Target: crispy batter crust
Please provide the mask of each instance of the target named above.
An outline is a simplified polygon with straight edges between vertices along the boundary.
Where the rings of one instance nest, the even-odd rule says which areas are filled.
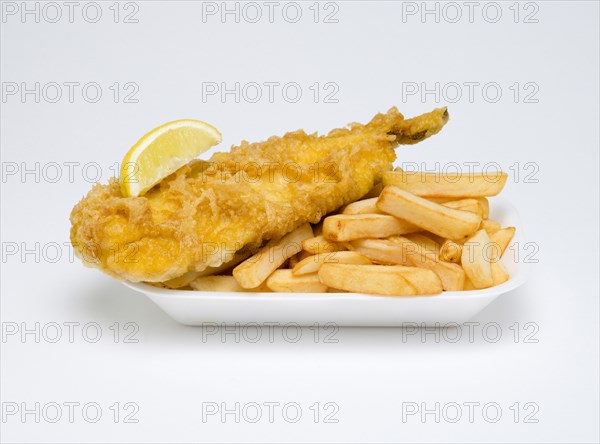
[[[335,129],[325,136],[297,131],[259,143],[244,142],[227,153],[217,153],[208,161],[193,161],[165,179],[141,197],[123,197],[118,182],[114,179],[105,185],[96,185],[74,208],[71,214],[71,240],[79,257],[88,265],[97,267],[117,278],[132,281],[161,282],[181,276],[189,271],[200,271],[209,266],[217,266],[230,259],[236,250],[260,245],[264,240],[280,237],[306,222],[316,223],[326,214],[365,195],[381,178],[383,172],[391,169],[396,145],[416,143],[440,131],[448,119],[448,112],[443,108],[406,121],[395,107],[384,114],[378,114],[366,125],[353,123],[347,128]]]

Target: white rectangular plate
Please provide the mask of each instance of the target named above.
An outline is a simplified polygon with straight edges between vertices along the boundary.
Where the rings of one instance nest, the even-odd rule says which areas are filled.
[[[399,297],[379,296],[351,293],[250,293],[190,291],[163,289],[141,283],[123,283],[129,287],[146,295],[166,313],[179,323],[196,326],[209,325],[283,325],[288,324],[304,326],[332,324],[342,326],[382,327],[416,325],[432,326],[439,324],[464,323],[473,317],[499,296],[521,286],[526,280],[526,263],[519,262],[518,250],[523,241],[522,230],[515,207],[493,197],[491,204],[491,218],[501,223],[502,227],[511,226],[517,227],[516,235],[503,256],[503,261],[511,277],[507,282],[492,288],[460,292],[453,291],[431,296]]]

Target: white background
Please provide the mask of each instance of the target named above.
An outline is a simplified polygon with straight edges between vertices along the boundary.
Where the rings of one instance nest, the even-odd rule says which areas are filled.
[[[98,82],[104,94],[98,103],[88,103],[76,88],[73,103],[69,103],[66,86],[58,103],[48,103],[55,93],[47,88],[45,97],[5,95],[1,110],[1,231],[3,252],[17,245],[19,252],[2,258],[1,314],[3,329],[43,326],[49,336],[51,323],[78,322],[72,344],[65,325],[57,344],[42,337],[3,334],[1,361],[2,407],[96,402],[103,408],[100,421],[88,424],[77,407],[73,423],[68,422],[66,406],[58,423],[49,422],[56,412],[48,410],[37,424],[33,415],[9,415],[0,423],[2,442],[285,442],[289,441],[474,442],[598,442],[598,428],[598,98],[598,3],[590,2],[500,3],[502,18],[492,24],[496,10],[477,2],[471,24],[466,5],[458,3],[463,17],[452,24],[456,12],[439,3],[440,17],[402,14],[423,5],[391,2],[338,2],[333,23],[324,23],[324,15],[336,8],[321,3],[318,24],[308,2],[302,4],[302,19],[289,24],[279,3],[271,24],[264,4],[262,20],[254,24],[228,15],[224,24],[218,14],[204,19],[200,2],[137,2],[136,23],[123,23],[124,15],[135,7],[121,4],[118,24],[108,3],[101,3],[103,15],[97,23],[87,23],[80,3],[70,24],[66,6],[58,23],[49,23],[56,11],[46,10],[47,17],[8,15],[1,24],[1,74],[3,87],[68,82]],[[398,150],[399,162],[423,162],[430,169],[452,162],[497,162],[512,175],[503,195],[519,209],[526,238],[538,246],[530,279],[524,287],[498,299],[476,318],[472,342],[465,327],[457,343],[422,332],[409,336],[400,329],[340,329],[329,344],[306,328],[297,344],[285,340],[280,329],[254,344],[233,334],[204,336],[201,329],[178,326],[142,295],[69,257],[68,238],[70,208],[88,191],[96,171],[90,161],[101,165],[103,183],[113,174],[110,168],[143,133],[163,122],[183,117],[198,118],[216,125],[225,136],[219,150],[245,139],[254,141],[300,128],[323,131],[354,121],[364,121],[394,105],[409,117],[448,103],[451,120],[441,134],[423,144]],[[202,83],[299,82],[304,96],[296,104],[279,95],[253,103],[202,96]],[[303,414],[298,423],[287,423],[278,407],[272,424],[265,416],[256,423],[215,415],[202,422],[202,402],[227,403],[299,403]],[[455,411],[446,411],[437,424],[433,415],[402,418],[402,410],[411,402],[430,408],[464,402],[498,403],[503,415],[497,423],[487,422],[478,406],[470,423],[466,406],[459,422],[450,423]],[[410,81],[430,87],[458,82],[498,83],[503,95],[495,104],[477,88],[471,102],[465,86],[459,99],[447,88],[447,97],[404,95]],[[116,402],[138,404],[137,423],[116,422],[109,407]],[[137,83],[136,103],[114,103],[111,84]],[[314,102],[311,84],[337,83],[336,103]],[[337,404],[336,423],[325,423],[322,414],[316,424],[310,406],[316,402]],[[94,321],[102,328],[102,339],[90,344],[82,337],[81,326]],[[494,344],[481,331],[495,321],[503,336]],[[137,343],[124,343],[126,322],[138,324]],[[537,405],[536,423],[524,423],[524,415]],[[56,171],[46,165],[58,162],[62,176],[52,184]],[[41,253],[21,256],[22,249],[34,249],[37,241]],[[37,161],[41,172],[20,176],[23,168],[34,169]],[[525,103],[524,94],[533,89],[536,103]],[[116,344],[111,326],[117,321],[121,335]],[[75,162],[72,181],[64,162]],[[520,403],[518,421],[514,417],[514,402]],[[519,82],[519,98],[509,87]],[[527,332],[538,342],[525,342]],[[18,174],[7,173],[17,164]]]

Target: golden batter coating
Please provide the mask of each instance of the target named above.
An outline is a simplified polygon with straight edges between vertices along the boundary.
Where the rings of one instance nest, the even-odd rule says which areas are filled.
[[[258,143],[243,142],[228,153],[216,153],[207,161],[194,160],[163,180],[141,197],[123,197],[117,180],[113,179],[106,185],[97,184],[74,208],[71,214],[71,239],[78,255],[86,265],[97,267],[117,278],[131,281],[163,282],[210,266],[215,267],[231,259],[237,250],[259,246],[263,241],[280,237],[306,222],[316,223],[326,214],[362,197],[380,180],[383,172],[390,170],[395,157],[394,148],[399,144],[413,144],[439,132],[448,119],[447,110],[442,108],[406,121],[395,107],[384,114],[378,114],[366,125],[354,123],[347,128],[335,129],[325,136],[296,131]]]

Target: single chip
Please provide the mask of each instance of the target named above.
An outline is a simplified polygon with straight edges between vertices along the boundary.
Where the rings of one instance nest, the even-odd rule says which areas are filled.
[[[457,200],[445,202],[440,205],[447,206],[445,207],[461,210],[471,212],[477,215],[482,218],[483,216],[483,208],[481,204],[477,199],[473,198],[467,198],[465,199]]]
[[[501,192],[506,182],[508,175],[502,172],[445,174],[437,173],[409,172],[401,171],[389,171],[384,173],[383,178],[383,184],[386,186],[392,185],[422,197],[455,197],[455,198],[495,196]]]
[[[317,235],[319,236],[312,237],[302,242],[302,250],[312,255],[328,252],[342,251],[346,249],[343,244],[328,241],[321,235]]]
[[[365,256],[357,252],[349,251],[337,251],[339,252],[323,253],[307,257],[295,265],[292,270],[294,275],[300,275],[312,273],[316,273],[323,263],[336,263],[364,265],[373,263]]]
[[[393,296],[409,296],[437,294],[442,293],[442,285],[440,280],[432,271],[415,267],[375,265],[355,265],[326,263],[321,266],[318,273],[322,283],[330,287],[353,292]]]
[[[352,251],[357,252],[367,257],[375,263],[377,264],[398,265],[403,265],[408,266],[410,263],[401,245],[389,239],[361,239],[350,242],[349,247]]]
[[[375,198],[371,198],[357,201],[349,204],[343,209],[342,214],[350,215],[361,214],[384,214],[377,209],[376,204],[378,197],[373,197]]]
[[[417,233],[407,234],[402,236],[417,244],[421,248],[428,253],[433,253],[436,257],[440,255],[439,254],[441,247],[437,241],[426,235],[421,232]]]
[[[490,236],[501,229],[501,225],[497,222],[493,220],[487,219],[483,219],[479,228],[485,230],[488,234],[488,236]]]
[[[499,257],[502,257],[508,246],[513,238],[516,231],[516,227],[509,227],[497,230],[497,231],[490,235],[490,240],[493,244],[498,245],[499,249]]]
[[[478,201],[481,206],[483,214],[482,213],[482,218],[485,219],[489,218],[490,207],[489,200],[485,197],[475,197],[474,199]]]
[[[470,212],[449,208],[417,196],[393,186],[387,186],[382,192],[377,203],[377,207],[384,212],[405,220],[411,224],[418,226],[439,236],[450,239],[461,239],[467,237],[476,232],[481,222],[481,217]]]
[[[441,281],[444,291],[461,291],[464,285],[465,275],[464,270],[459,265],[439,260],[437,252],[433,251],[429,251],[423,246],[411,241],[404,237],[396,237],[390,239],[402,248],[403,254],[410,265],[431,270],[438,276]]]
[[[217,275],[215,276],[207,276],[199,277],[189,283],[192,289],[199,291],[211,291],[234,292],[245,292],[268,291],[268,289],[262,286],[255,288],[249,289],[241,287],[233,276],[221,275]]]
[[[477,288],[487,288],[492,286],[494,282],[491,267],[491,262],[495,259],[493,250],[490,246],[490,240],[486,231],[482,229],[469,239],[465,243],[462,250],[461,261],[462,266],[473,285]]]
[[[462,246],[461,244],[451,240],[446,240],[442,245],[439,254],[440,260],[447,262],[456,263],[460,263],[462,252]]]
[[[322,293],[327,292],[327,286],[323,285],[316,273],[309,274],[305,274],[298,276],[293,275],[292,270],[286,269],[281,269],[273,272],[269,277],[266,282],[268,288],[275,292],[311,293]]]
[[[493,286],[497,286],[509,280],[509,275],[504,265],[499,260],[497,261],[491,262],[491,267],[493,282]]]
[[[339,242],[343,242],[366,238],[385,238],[394,235],[405,234],[420,231],[419,227],[393,216],[380,214],[360,214],[356,215],[336,215],[325,218],[323,226],[323,235],[327,240]]]
[[[268,276],[288,259],[295,254],[301,251],[303,241],[312,237],[313,233],[310,224],[305,224],[278,240],[270,242],[256,254],[240,264],[233,271],[233,275],[241,287],[246,288],[252,288],[257,287],[266,280]]]

